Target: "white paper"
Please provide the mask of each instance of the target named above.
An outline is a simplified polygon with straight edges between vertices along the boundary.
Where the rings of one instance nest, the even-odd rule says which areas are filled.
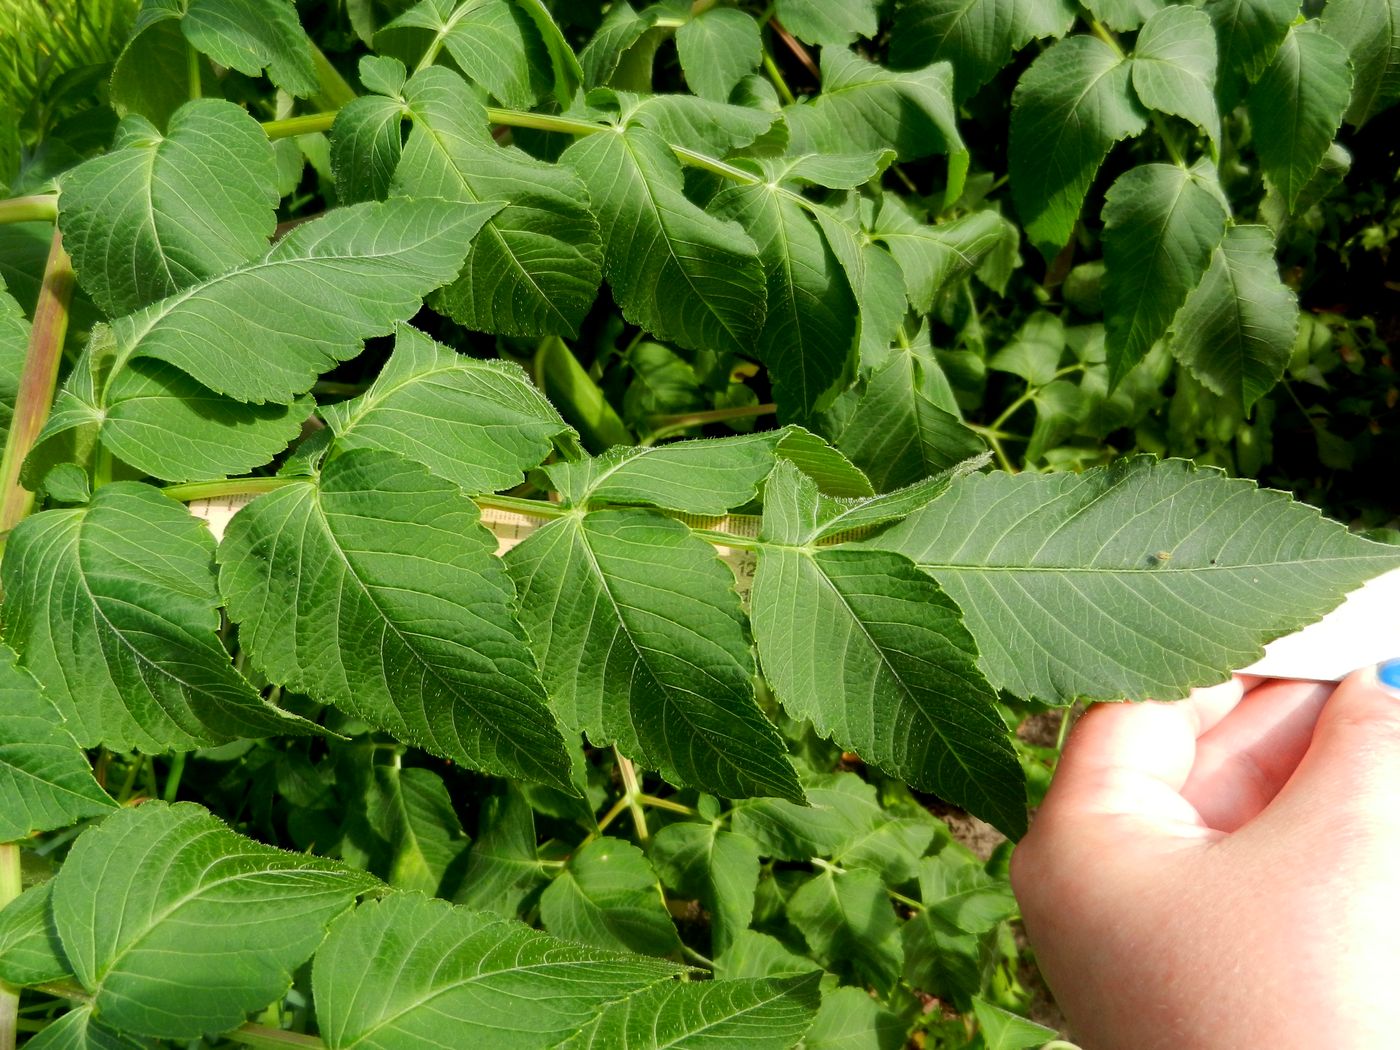
[[[1400,570],[1394,570],[1373,579],[1349,595],[1339,607],[1318,622],[1269,644],[1261,660],[1240,672],[1271,677],[1335,681],[1360,668],[1400,656]]]

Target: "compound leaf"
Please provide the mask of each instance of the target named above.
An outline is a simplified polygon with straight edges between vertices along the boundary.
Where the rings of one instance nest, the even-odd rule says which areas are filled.
[[[1359,126],[1400,98],[1400,0],[1332,0],[1324,10],[1323,31],[1346,47],[1350,57],[1355,84],[1346,116],[1350,123]]]
[[[741,1046],[748,1050],[789,1050],[811,1025],[820,1000],[818,973],[788,977],[677,983],[654,986],[638,994],[608,1005],[592,1023],[571,1038],[559,1044],[557,1050],[662,1050],[730,1045]]]
[[[149,802],[136,809],[122,809],[80,838],[53,881],[53,922],[76,975],[105,1024],[139,1035],[186,1040],[228,1030],[285,993],[294,969],[308,959],[324,937],[328,922],[351,906],[355,897],[379,885],[373,877],[330,860],[284,852],[238,835],[197,805]]]
[[[1147,119],[1130,86],[1131,64],[1105,42],[1083,34],[1060,40],[1040,55],[1024,73],[1013,93],[1009,156],[1011,185],[1019,214],[1029,237],[1046,257],[1053,257],[1069,239],[1092,181],[1115,142],[1142,132]]]
[[[1150,164],[1131,169],[1116,180],[1105,196],[1103,244],[1106,275],[1103,290],[1108,358],[1112,382],[1120,381],[1147,353],[1166,330],[1177,310],[1208,269],[1212,254],[1224,235],[1227,214],[1210,172],[1164,164]]]
[[[602,230],[605,273],[625,316],[660,339],[671,340],[687,348],[743,353],[749,350],[765,316],[764,272],[755,245],[737,224],[712,216],[684,197],[680,165],[663,139],[649,128],[633,125],[621,133],[601,133],[585,137],[565,150],[562,160],[582,175]]]
[[[1025,826],[1023,778],[995,707],[995,694],[977,669],[977,649],[952,600],[904,558],[872,550],[824,549],[800,545],[818,505],[816,486],[786,463],[779,463],[768,483],[765,496],[764,537],[751,597],[753,628],[765,677],[790,715],[810,719],[819,731],[868,762],[961,805],[1014,835]]]
[[[1075,7],[1069,0],[903,0],[897,7],[891,39],[891,55],[895,65],[908,68],[936,61],[951,61],[955,74],[955,95],[959,102],[967,99],[1009,62],[1014,53],[1036,38],[1064,36],[1075,22]]]
[[[676,32],[676,46],[687,84],[697,96],[721,102],[727,101],[737,83],[757,67],[762,57],[762,41],[758,23],[746,12],[726,7],[712,7],[695,16]]]
[[[1172,322],[1171,351],[1210,391],[1238,402],[1247,410],[1280,380],[1291,355],[1298,326],[1297,299],[1278,274],[1273,233],[1265,226],[1232,226],[1213,253],[1210,268]]]
[[[78,165],[63,177],[59,225],[82,287],[108,315],[121,316],[226,271],[266,251],[276,223],[276,170],[271,146],[258,123],[241,108],[223,100],[203,99],[188,103],[175,112],[164,137],[144,117],[128,117],[119,130],[117,148]]]
[[[1132,65],[1133,86],[1143,104],[1150,109],[1179,116],[1197,125],[1216,142],[1220,141],[1220,116],[1215,97],[1217,58],[1216,38],[1209,17],[1199,10],[1187,7],[1167,7],[1151,16],[1142,27],[1135,46]]]
[[[361,906],[335,923],[314,962],[313,985],[321,1037],[331,1050],[395,1050],[407,1046],[457,1046],[488,1045],[505,1050],[547,1050],[585,1025],[608,1003],[634,995],[681,972],[681,968],[665,961],[597,949],[563,941],[519,923],[413,894],[397,894]]]
[[[436,66],[414,76],[404,88],[405,107],[414,124],[393,180],[393,192],[414,196],[434,196],[467,203],[505,202],[505,206],[488,218],[459,277],[439,294],[440,306],[458,322],[473,329],[511,335],[576,334],[580,322],[598,295],[603,259],[598,225],[588,209],[588,193],[580,180],[568,167],[538,161],[516,148],[497,146],[488,133],[485,111],[460,76]]]
[[[338,209],[295,228],[260,258],[180,292],[113,323],[119,364],[136,356],[155,357],[173,364],[209,389],[245,402],[290,401],[333,365],[358,354],[364,338],[390,333],[395,323],[413,315],[425,294],[456,276],[473,235],[501,206],[401,198]]]
[[[540,918],[548,932],[565,939],[607,949],[662,956],[679,948],[679,938],[660,891],[656,875],[644,852],[626,841],[605,836],[590,841],[570,857],[566,866],[540,895]]]
[[[312,727],[264,702],[234,669],[217,635],[220,603],[213,568],[213,541],[207,530],[181,507],[150,486],[125,481],[100,487],[88,506],[42,512],[23,521],[10,535],[0,573],[4,591],[5,639],[19,652],[21,664],[42,682],[73,736],[84,748],[102,744],[114,750],[181,751],[242,737],[303,732]]]
[[[352,400],[323,408],[322,415],[334,433],[337,449],[376,448],[412,459],[471,494],[499,491],[521,484],[523,471],[542,462],[551,450],[554,440],[571,431],[520,368],[509,362],[474,359],[454,352],[407,325],[399,325],[392,355],[368,390]]]
[[[522,614],[554,706],[564,724],[584,730],[595,745],[617,744],[622,752],[678,784],[692,785],[725,797],[771,794],[800,800],[801,791],[778,734],[754,701],[752,660],[732,575],[710,547],[678,522],[645,511],[603,511],[551,521],[506,554],[506,561],[520,589]]]
[[[1263,173],[1281,195],[1290,213],[1317,171],[1340,126],[1352,95],[1352,76],[1346,47],[1322,31],[1316,21],[1291,27],[1246,100]]]
[[[36,833],[69,826],[85,818],[103,815],[116,804],[97,783],[88,762],[70,733],[64,728],[62,716],[29,674],[16,666],[14,653],[0,644],[0,705],[7,714],[0,726],[0,840],[15,842]]]
[[[841,48],[824,48],[821,55],[822,92],[813,102],[787,107],[783,112],[791,134],[791,153],[843,153],[895,149],[900,160],[913,160],[937,153],[963,154],[966,150],[957,128],[952,92],[952,68],[947,62],[935,62],[920,69],[904,72],[885,69]]]
[[[1079,474],[969,475],[955,481],[947,494],[866,544],[903,553],[932,575],[958,603],[981,651],[981,666],[994,685],[1020,696],[1064,703],[1079,698],[1176,700],[1195,686],[1217,682],[1260,657],[1264,643],[1317,619],[1363,581],[1400,564],[1396,550],[1361,539],[1289,497],[1184,461],[1138,457]]]
[[[331,459],[318,478],[302,479],[255,499],[231,521],[220,548],[221,584],[246,653],[270,680],[331,703],[408,743],[474,768],[548,784],[573,793],[562,737],[548,709],[522,629],[515,619],[513,588],[494,552],[497,543],[462,490],[398,456],[361,448]]]

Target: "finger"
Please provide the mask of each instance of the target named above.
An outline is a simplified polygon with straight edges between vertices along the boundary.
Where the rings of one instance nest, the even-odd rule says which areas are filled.
[[[1195,762],[1180,793],[1198,812],[1208,827],[1232,833],[1259,814],[1275,797],[1307,751],[1315,725],[1325,702],[1336,687],[1330,682],[1271,681],[1247,693],[1232,711],[1197,741]]]
[[[1400,660],[1356,672],[1341,682],[1323,706],[1312,734],[1310,745],[1294,772],[1272,802],[1246,830],[1260,829],[1263,834],[1276,833],[1279,824],[1301,831],[1322,823],[1331,839],[1357,838],[1364,825],[1374,824],[1374,830],[1387,836],[1393,821],[1394,800],[1400,793]]]
[[[1172,826],[1205,827],[1204,822],[1180,793],[1194,765],[1198,736],[1220,722],[1241,701],[1248,683],[1238,678],[1224,684],[1195,691],[1188,699],[1173,703],[1112,704],[1093,708],[1074,729],[1037,822],[1074,817],[1113,815],[1131,816]]]

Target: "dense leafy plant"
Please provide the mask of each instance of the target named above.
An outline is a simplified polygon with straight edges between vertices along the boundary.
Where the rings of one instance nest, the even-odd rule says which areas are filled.
[[[1240,432],[1288,368],[1303,369],[1296,295],[1279,276],[1276,247],[1346,170],[1335,136],[1400,98],[1400,21],[1391,5],[1335,0],[1311,20],[1291,1],[779,0],[775,5],[442,0],[297,11],[283,0],[147,0],[120,46],[78,18],[106,91],[100,104],[22,76],[27,118],[0,155],[15,196],[1,203],[0,398],[4,406],[0,816],[0,1028],[12,1040],[21,987],[34,1048],[231,1040],[257,1045],[583,1047],[898,1047],[915,1030],[926,1045],[1033,1046],[1052,1034],[1023,1020],[1003,850],[980,862],[926,809],[931,794],[1018,836],[1039,755],[1007,732],[1018,711],[1088,699],[1172,699],[1227,674],[1400,558],[1279,492],[1182,459],[1114,458],[1111,433],[1147,433],[1165,382]],[[1034,287],[1021,260],[1022,234],[1048,265]],[[982,113],[1002,120],[1004,136],[968,133]],[[1025,384],[989,400],[988,371]],[[1016,298],[993,318],[987,296]]]

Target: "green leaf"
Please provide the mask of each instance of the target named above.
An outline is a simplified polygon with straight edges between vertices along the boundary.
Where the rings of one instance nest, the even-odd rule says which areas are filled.
[[[858,311],[847,278],[801,196],[770,181],[759,185],[737,185],[720,192],[710,205],[716,214],[737,220],[755,241],[767,278],[767,314],[750,352],[766,365],[773,384],[774,398],[788,418],[804,419],[828,405],[854,372],[858,332]]]
[[[903,271],[888,250],[872,241],[851,214],[838,214],[828,207],[816,207],[813,212],[830,248],[842,265],[859,308],[860,332],[859,356],[863,363],[871,364],[873,356],[884,353],[896,339],[908,309]]]
[[[779,735],[754,701],[752,658],[732,575],[708,543],[692,536],[683,524],[645,511],[604,511],[551,521],[505,555],[520,591],[522,618],[537,654],[552,703],[564,724],[584,730],[595,745],[617,744],[621,751],[674,783],[695,786],[725,797],[769,794],[801,800],[801,791]]]
[[[802,933],[814,955],[830,968],[850,973],[887,995],[894,989],[903,967],[904,955],[895,914],[879,877],[874,872],[859,870],[839,874],[826,870],[802,885],[788,902],[788,916]]]
[[[1138,28],[1153,15],[1163,9],[1169,0],[1086,0],[1085,6],[1095,18],[1104,23],[1108,28],[1120,32],[1130,31]]]
[[[902,272],[909,302],[918,313],[931,313],[938,296],[954,282],[972,273],[1005,239],[1019,240],[1015,227],[993,210],[978,211],[954,220],[936,225],[921,222],[896,198],[890,197],[880,210],[870,232],[871,238],[885,245],[898,263]]]
[[[196,54],[181,29],[182,21],[178,6],[153,0],[141,6],[131,33],[113,68],[108,91],[112,107],[120,116],[138,115],[144,117],[160,128],[166,127],[173,113],[191,99],[192,73],[198,70],[202,83],[214,83],[215,74],[206,57]]]
[[[663,956],[679,949],[679,939],[663,900],[655,873],[642,850],[622,840],[605,836],[590,841],[570,857],[567,865],[542,893],[539,904],[541,922],[550,933],[561,938],[603,948]]]
[[[1133,54],[1132,71],[1133,86],[1143,104],[1150,109],[1179,116],[1197,125],[1218,144],[1221,136],[1220,116],[1215,97],[1217,57],[1216,39],[1210,18],[1198,9],[1174,6],[1162,9],[1148,19],[1139,33]]]
[[[1299,0],[1205,0],[1203,10],[1211,17],[1217,37],[1219,60],[1218,66],[1217,91],[1223,113],[1232,110],[1242,95],[1245,82],[1253,84],[1268,65],[1299,9]]]
[[[257,122],[238,106],[216,99],[200,99],[181,107],[172,117],[165,137],[143,117],[128,117],[119,130],[116,149],[78,165],[63,177],[60,218],[65,244],[84,290],[110,315],[121,316],[226,271],[265,251],[276,224],[276,172],[271,146]]]
[[[711,956],[722,954],[740,932],[748,927],[753,917],[755,893],[759,875],[759,855],[754,840],[710,824],[682,821],[663,827],[652,839],[649,856],[662,882],[676,893],[697,899],[710,914]]]
[[[837,441],[840,448],[865,471],[876,487],[885,493],[951,468],[956,464],[985,450],[984,442],[957,415],[939,406],[941,380],[946,384],[935,360],[910,348],[895,352],[870,377]]]
[[[878,28],[875,0],[777,0],[776,11],[784,26],[795,36],[807,43],[836,48],[850,43],[859,37],[874,38]]]
[[[96,782],[86,759],[64,726],[62,716],[29,674],[14,665],[14,653],[0,645],[0,706],[7,714],[0,726],[0,841],[15,842],[36,833],[66,827],[85,818],[103,815],[115,804]]]
[[[554,79],[553,93],[556,100],[563,104],[572,99],[583,82],[583,72],[578,59],[543,0],[516,0],[517,4],[534,23],[549,56]]]
[[[397,894],[362,905],[333,926],[313,965],[313,986],[321,1037],[330,1049],[393,1050],[409,1046],[489,1046],[503,1050],[547,1050],[583,1026],[606,1004],[636,994],[681,972],[675,964],[571,944],[514,922],[412,894]]]
[[[419,463],[471,494],[499,491],[521,484],[524,471],[546,459],[556,440],[571,431],[518,366],[505,361],[481,360],[456,353],[407,325],[398,326],[392,356],[367,391],[352,400],[323,408],[322,415],[335,435],[336,449],[374,448],[398,454]]]
[[[622,134],[602,133],[585,137],[568,148],[561,158],[584,178],[602,231],[605,273],[625,317],[660,338],[691,348],[743,354],[749,351],[765,317],[764,273],[755,245],[737,224],[716,218],[702,210],[683,195],[680,165],[663,139],[648,128],[633,125]]]
[[[713,7],[701,12],[677,30],[675,41],[687,84],[696,95],[721,102],[726,101],[739,81],[757,67],[762,57],[762,43],[758,24],[749,13],[731,8]]]
[[[179,26],[191,45],[220,65],[252,77],[258,77],[265,69],[270,80],[280,88],[297,97],[310,97],[319,87],[313,60],[313,45],[300,24],[295,7],[287,0],[190,0]]]
[[[957,127],[952,92],[952,66],[938,61],[916,70],[901,72],[885,69],[840,48],[824,48],[821,55],[822,93],[812,102],[787,107],[783,112],[791,134],[791,153],[844,153],[893,148],[901,161],[914,160],[937,153],[962,154],[966,151]]]
[[[396,456],[364,448],[331,459],[318,478],[300,479],[254,500],[229,525],[220,548],[221,584],[245,651],[268,679],[332,704],[404,741],[471,767],[572,790],[562,738],[548,709],[523,632],[515,618],[513,588],[494,552],[497,541],[480,523],[477,508],[457,487]]]
[[[715,960],[714,977],[718,980],[730,980],[761,977],[788,976],[821,971],[822,967],[810,957],[793,953],[774,937],[748,929],[740,932],[732,946]]]
[[[874,490],[865,474],[852,464],[848,458],[821,438],[796,425],[786,429],[776,448],[778,458],[789,462],[814,481],[823,495],[838,498],[862,499],[875,495]]]
[[[719,516],[756,498],[761,485],[775,464],[774,450],[784,434],[778,431],[726,438],[679,441],[657,446],[615,448],[595,458],[550,464],[543,469],[566,505],[581,508],[593,503],[637,504],[704,516]]]
[[[937,580],[959,605],[981,651],[981,665],[994,685],[1020,696],[1065,703],[1075,698],[1176,700],[1195,686],[1224,681],[1230,670],[1258,660],[1264,643],[1317,619],[1363,581],[1400,563],[1395,550],[1349,535],[1343,527],[1289,497],[1184,461],[1139,457],[1079,474],[970,475],[955,482],[947,495],[867,543],[906,554]]]
[[[1332,0],[1324,10],[1323,31],[1347,48],[1355,81],[1354,91],[1346,115],[1348,122],[1359,126],[1400,99],[1400,0]]]
[[[1106,194],[1103,208],[1105,280],[1103,290],[1109,366],[1113,383],[1122,379],[1146,354],[1166,331],[1174,315],[1210,265],[1212,254],[1224,236],[1227,217],[1213,172],[1199,165],[1190,171],[1174,165],[1150,164],[1133,168],[1118,178]]]
[[[1295,296],[1279,277],[1273,235],[1266,226],[1233,226],[1213,254],[1209,270],[1172,321],[1171,351],[1207,389],[1240,403],[1246,411],[1279,381],[1291,356],[1298,327],[1298,310]]]
[[[1064,36],[1076,20],[1074,5],[1067,0],[903,0],[898,4],[890,43],[892,60],[896,66],[911,67],[945,59],[953,64],[955,75],[955,94],[958,102],[969,98],[1011,60],[1012,55],[1034,39]]]
[[[501,207],[497,204],[471,206],[444,201],[397,199],[337,209],[292,230],[261,258],[185,290],[113,323],[120,363],[139,356],[160,358],[178,367],[207,388],[245,402],[286,401],[309,388],[324,370],[359,353],[364,338],[387,334],[416,311],[424,294],[456,276],[471,237]]]
[[[513,919],[524,900],[544,879],[544,870],[537,856],[534,816],[525,793],[518,787],[507,782],[482,801],[477,835],[470,848],[460,888],[454,898],[457,903]]]
[[[84,1005],[61,1016],[24,1044],[33,1050],[145,1050],[151,1045],[148,1040],[138,1038],[102,1025],[93,1018],[93,1007]]]
[[[54,880],[53,921],[78,978],[105,1024],[134,1034],[179,1039],[226,1031],[283,994],[290,985],[292,971],[308,959],[324,937],[327,924],[378,883],[372,877],[332,861],[277,850],[238,835],[197,805],[149,802],[136,809],[122,809],[80,838]]]
[[[777,113],[742,105],[733,105],[685,94],[640,95],[618,91],[600,93],[593,97],[601,102],[615,103],[626,127],[647,127],[668,143],[676,143],[717,156],[723,156],[735,150],[750,146],[773,128]]]
[[[7,439],[19,390],[19,382],[28,350],[30,326],[23,310],[12,296],[6,292],[2,278],[0,281],[0,448]]]
[[[50,880],[29,888],[0,911],[0,978],[12,986],[34,985],[71,977],[72,970],[53,924],[51,901],[54,881]]]
[[[1146,127],[1146,116],[1130,87],[1131,64],[1106,43],[1094,37],[1079,35],[1060,40],[1041,54],[1023,74],[1013,94],[1009,157],[1011,186],[1021,220],[1031,241],[1049,259],[1069,240],[1089,188],[1104,159],[1116,141],[1139,134]]]
[[[810,974],[791,977],[749,980],[718,980],[659,985],[605,1007],[596,1020],[571,1038],[558,1045],[558,1050],[703,1050],[729,1045],[741,1046],[746,1050],[789,1050],[811,1024],[819,1003],[818,975]]]
[[[906,1044],[907,1026],[898,1016],[882,1006],[863,989],[851,987],[841,987],[824,992],[817,1015],[805,1038],[799,1045],[802,1050],[901,1050]]]
[[[555,335],[540,340],[534,359],[532,372],[543,394],[577,430],[584,446],[597,453],[615,445],[631,445],[633,438],[602,390],[579,361],[570,347]]]
[[[440,292],[440,307],[461,324],[473,329],[512,335],[573,334],[598,295],[603,259],[598,224],[589,212],[588,194],[578,177],[564,166],[543,163],[515,148],[498,146],[489,135],[485,112],[461,77],[443,68],[431,68],[413,77],[404,88],[405,107],[414,124],[393,182],[393,192],[413,196],[432,196],[481,205],[504,200],[506,206],[489,216],[458,279]]]
[[[1312,21],[1291,28],[1246,100],[1260,162],[1265,176],[1282,196],[1290,212],[1317,171],[1339,127],[1351,99],[1352,77],[1346,48]]]
[[[387,35],[406,29],[430,30],[434,47],[442,46],[465,75],[509,107],[530,109],[550,87],[548,75],[554,63],[534,19],[518,5],[507,0],[424,0],[385,26],[381,33]]]
[[[978,997],[972,999],[973,1009],[987,1050],[1032,1050],[1056,1039],[1059,1034],[1056,1030],[1032,1022]]]
[[[338,111],[330,133],[331,149],[330,156],[337,197],[342,205],[384,199],[389,195],[392,180],[402,155],[402,124],[405,113],[403,101],[375,94],[355,98]]]
[[[401,768],[390,765],[374,765],[369,816],[373,827],[387,842],[390,854],[383,878],[396,889],[419,891],[431,896],[439,895],[450,870],[456,866],[470,843],[463,831],[441,777],[427,769],[417,767]]]
[[[234,669],[218,637],[219,604],[213,567],[214,543],[205,526],[149,485],[125,482],[101,486],[87,507],[42,512],[25,520],[11,532],[0,572],[4,592],[5,640],[20,653],[20,663],[40,681],[80,746],[152,752],[185,750],[238,738],[313,730],[308,724],[264,702]]]
[[[604,16],[601,24],[579,56],[585,88],[593,88],[608,84],[626,59],[636,57],[629,54],[633,49],[642,52],[649,86],[650,76],[650,63],[658,44],[651,29],[664,10],[659,6],[648,7],[639,15],[629,3],[612,4]]]
[[[764,538],[751,597],[753,628],[765,677],[791,716],[810,719],[819,732],[873,764],[962,806],[1013,834],[1024,827],[1024,791],[1020,773],[995,706],[995,696],[976,667],[976,648],[954,602],[904,558],[873,550],[825,549],[794,545],[816,511],[816,486],[780,462],[765,490]]]

